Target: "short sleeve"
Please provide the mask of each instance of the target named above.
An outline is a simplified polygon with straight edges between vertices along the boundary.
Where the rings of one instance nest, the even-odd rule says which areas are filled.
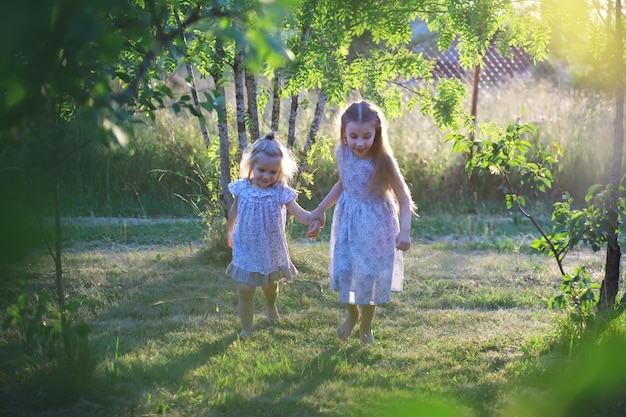
[[[238,179],[238,180],[231,182],[228,186],[228,188],[231,194],[238,197],[244,189],[245,183],[246,180],[242,179]]]
[[[297,195],[296,191],[289,187],[283,187],[280,194],[280,204],[286,204],[290,202],[295,199]]]

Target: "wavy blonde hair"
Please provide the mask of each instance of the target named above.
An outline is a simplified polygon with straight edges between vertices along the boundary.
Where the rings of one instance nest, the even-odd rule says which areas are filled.
[[[288,185],[298,171],[298,167],[293,153],[283,145],[276,139],[276,133],[272,131],[264,136],[255,141],[252,145],[247,147],[242,156],[240,167],[240,178],[252,179],[254,167],[259,154],[262,153],[272,157],[281,157],[281,164],[278,181],[284,186]]]

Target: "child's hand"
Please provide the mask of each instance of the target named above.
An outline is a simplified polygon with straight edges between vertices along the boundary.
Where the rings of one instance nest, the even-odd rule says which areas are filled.
[[[397,250],[407,251],[410,248],[411,244],[410,234],[407,232],[403,232],[401,231],[397,236],[395,240]]]
[[[320,229],[324,227],[326,220],[326,216],[325,211],[322,210],[318,208],[314,210],[309,214],[309,224],[314,221],[319,221],[320,223]]]
[[[309,214],[309,227],[306,236],[310,238],[318,238],[321,230],[325,226],[326,217],[325,212],[320,209],[316,209]]]
[[[321,220],[317,219],[312,219],[309,223],[308,232],[307,230],[306,236],[310,238],[318,238],[319,236],[320,231],[323,226]]]
[[[232,249],[233,247],[233,240],[232,233],[227,233],[227,241],[228,247]]]

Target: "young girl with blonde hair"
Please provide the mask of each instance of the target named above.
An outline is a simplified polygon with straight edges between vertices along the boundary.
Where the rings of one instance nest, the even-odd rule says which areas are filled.
[[[332,222],[330,246],[330,288],[339,293],[340,301],[347,306],[347,317],[336,332],[341,339],[347,339],[360,319],[359,335],[362,343],[373,344],[372,323],[376,305],[389,302],[392,292],[401,292],[404,273],[402,251],[408,250],[411,244],[411,220],[416,211],[409,189],[401,173],[388,141],[384,117],[380,109],[366,101],[350,104],[341,117],[340,135],[341,143],[336,152],[338,164],[339,180],[310,216],[313,235],[318,232],[318,223],[313,224],[314,219],[323,225],[326,210],[336,204]]]
[[[261,286],[265,295],[268,322],[276,322],[280,317],[275,303],[279,292],[279,280],[291,280],[298,273],[290,258],[285,235],[286,209],[301,223],[309,224],[309,212],[302,208],[296,201],[297,194],[288,184],[298,169],[293,155],[271,133],[254,142],[243,154],[240,169],[240,179],[230,183],[228,187],[235,199],[229,211],[227,226],[228,245],[232,248],[232,261],[225,272],[238,282],[238,312],[242,327],[241,337],[249,337],[253,330],[254,296],[256,287]]]

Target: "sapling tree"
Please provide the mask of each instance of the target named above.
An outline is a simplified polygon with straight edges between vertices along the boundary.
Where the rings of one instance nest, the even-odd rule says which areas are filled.
[[[621,253],[619,235],[622,218],[623,182],[623,170],[622,166],[624,133],[623,123],[624,101],[624,24],[621,0],[613,0],[598,2],[579,0],[565,2],[558,0],[544,0],[539,10],[549,24],[553,33],[552,50],[554,55],[564,62],[572,64],[571,78],[582,88],[592,89],[615,98],[615,108],[613,143],[605,145],[612,150],[611,160],[606,161],[604,166],[599,167],[606,173],[606,185],[594,188],[592,196],[587,197],[588,204],[600,201],[603,208],[598,214],[601,219],[598,230],[598,237],[606,248],[605,274],[600,293],[599,303],[602,310],[610,311],[614,308],[619,288]]]
[[[578,267],[572,275],[564,265],[565,256],[580,243],[585,242],[595,250],[599,250],[606,241],[606,200],[602,198],[604,194],[594,192],[595,188],[591,190],[587,198],[588,207],[579,210],[572,208],[572,199],[566,194],[554,205],[551,230],[546,230],[527,207],[527,195],[535,191],[544,193],[551,188],[554,182],[553,171],[562,153],[561,147],[555,142],[546,149],[537,149],[529,139],[538,134],[533,124],[523,124],[519,120],[505,128],[493,123],[478,123],[472,135],[449,134],[448,140],[453,142],[454,151],[463,154],[473,153],[466,164],[467,175],[496,175],[502,179],[506,192],[505,196],[507,209],[515,208],[532,223],[539,234],[538,238],[531,243],[531,247],[551,256],[557,263],[562,279],[561,289],[564,293],[557,296],[551,301],[554,305],[568,310],[570,318],[575,325],[579,336],[595,313],[594,308],[598,301],[598,294],[593,291],[599,289],[599,284],[592,283],[583,265]]]
[[[480,136],[473,140],[474,131],[469,136],[455,135],[451,137],[458,152],[470,154],[476,151],[466,165],[468,172],[484,170],[502,177],[508,191],[506,198],[508,207],[516,206],[532,222],[542,236],[533,243],[533,247],[554,257],[564,278],[562,288],[566,297],[561,295],[554,300],[557,305],[572,307],[572,320],[582,327],[594,314],[596,305],[604,312],[613,311],[619,289],[621,249],[619,241],[620,226],[625,212],[622,160],[623,156],[624,56],[622,5],[620,0],[603,3],[580,1],[568,2],[568,7],[563,7],[563,2],[556,0],[539,2],[544,21],[554,30],[553,48],[557,55],[587,69],[592,68],[591,76],[576,75],[582,86],[608,92],[615,95],[615,116],[612,160],[606,162],[610,169],[610,178],[605,185],[595,185],[589,189],[582,209],[576,209],[573,199],[566,193],[554,205],[552,230],[546,233],[525,209],[525,198],[519,187],[526,184],[541,192],[550,187],[553,181],[551,170],[561,150],[556,146],[552,152],[535,155],[536,159],[529,160],[526,155],[531,149],[524,136],[533,133],[534,126],[516,123],[504,130],[490,125],[479,126],[476,131]],[[572,274],[567,272],[562,262],[566,254],[580,243],[588,244],[595,252],[606,247],[605,275],[601,285],[592,283],[584,268],[579,268]],[[513,169],[521,176],[520,182],[511,181]]]

